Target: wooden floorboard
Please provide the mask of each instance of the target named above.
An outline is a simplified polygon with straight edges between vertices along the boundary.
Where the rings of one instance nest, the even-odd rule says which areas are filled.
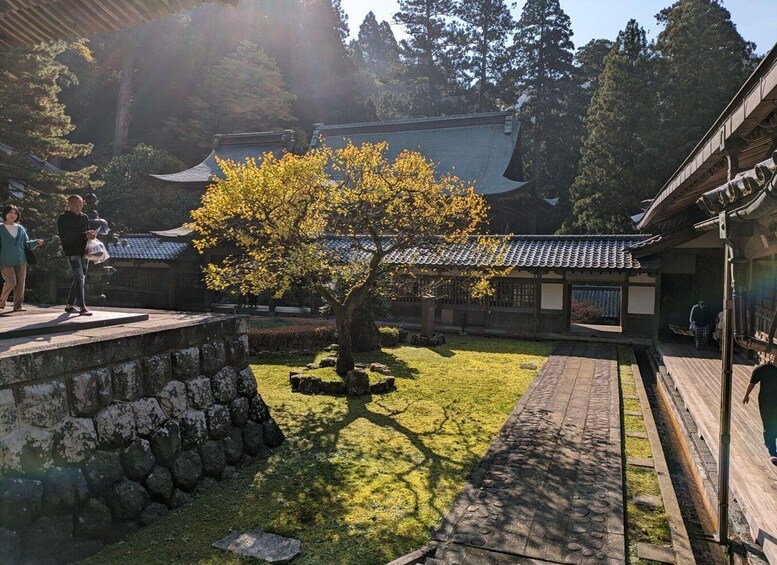
[[[763,429],[758,409],[757,390],[752,394],[750,404],[745,406],[741,402],[754,366],[738,358],[734,366],[733,379],[731,439],[731,488],[747,519],[753,536],[762,546],[770,562],[777,565],[777,468],[769,462],[768,453],[763,443]],[[658,349],[664,363],[708,447],[717,461],[719,449],[718,441],[720,402],[720,383],[721,361],[718,353],[710,351],[697,351],[691,343],[658,343]]]

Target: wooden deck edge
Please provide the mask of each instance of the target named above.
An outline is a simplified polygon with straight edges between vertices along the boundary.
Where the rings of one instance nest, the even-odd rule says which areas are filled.
[[[658,396],[666,409],[680,441],[681,446],[698,488],[707,513],[715,525],[717,524],[717,464],[704,439],[700,436],[692,413],[686,409],[684,400],[679,389],[663,363],[661,350],[657,341],[649,358],[656,375]],[[730,518],[733,529],[744,545],[747,553],[746,560],[751,565],[769,565],[760,547],[754,542],[750,532],[750,526],[736,500],[732,499],[730,503]]]
[[[675,562],[679,565],[695,565],[695,560],[688,535],[663,451],[660,438],[652,412],[647,394],[633,349],[631,349],[631,367],[642,410],[645,425],[653,456],[653,463],[658,480],[666,514],[669,524],[673,550],[675,555]]]

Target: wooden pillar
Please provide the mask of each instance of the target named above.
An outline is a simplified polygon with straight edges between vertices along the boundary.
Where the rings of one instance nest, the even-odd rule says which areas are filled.
[[[421,334],[427,336],[433,334],[435,329],[435,321],[436,299],[433,297],[423,297],[421,303]]]
[[[655,287],[654,310],[653,326],[652,330],[653,337],[658,337],[660,326],[660,317],[661,295],[661,276],[660,272],[655,274]]]
[[[534,277],[533,308],[533,335],[536,339],[540,329],[541,305],[541,283],[542,277],[541,273],[535,273]]]
[[[176,301],[177,277],[178,269],[175,263],[171,261],[168,271],[168,307],[171,309],[175,309],[176,305]]]
[[[629,292],[629,275],[627,272],[624,276],[624,281],[621,288],[621,308],[620,317],[621,333],[625,335],[628,330],[628,314]]]
[[[569,331],[571,323],[571,283],[567,279],[566,273],[564,273],[563,294],[564,331],[564,332]]]

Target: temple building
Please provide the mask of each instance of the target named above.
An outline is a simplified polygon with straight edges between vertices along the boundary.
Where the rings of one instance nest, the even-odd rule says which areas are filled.
[[[488,229],[492,233],[536,234],[546,233],[550,227],[547,221],[558,199],[547,200],[538,196],[535,182],[524,177],[520,139],[521,125],[512,111],[499,112],[336,125],[316,124],[309,147],[314,148],[325,144],[334,149],[343,148],[349,141],[354,144],[388,142],[388,155],[391,159],[405,150],[418,151],[435,163],[439,174],[451,173],[463,180],[474,184],[476,192],[484,196],[491,206]]]

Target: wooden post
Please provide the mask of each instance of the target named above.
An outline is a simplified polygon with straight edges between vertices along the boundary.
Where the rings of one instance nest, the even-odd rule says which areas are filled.
[[[624,276],[624,281],[621,288],[621,307],[620,318],[621,332],[623,335],[627,334],[628,328],[628,312],[629,290],[629,275],[627,272]]]
[[[541,306],[541,287],[542,273],[535,273],[534,278],[533,307],[533,337],[537,337],[540,328]]]
[[[567,282],[566,273],[564,275],[563,298],[564,320],[564,328],[563,332],[569,331],[571,323],[571,283]]]
[[[435,328],[435,314],[436,304],[435,306],[436,299],[433,297],[423,297],[421,303],[421,334],[426,336],[433,335]]]

